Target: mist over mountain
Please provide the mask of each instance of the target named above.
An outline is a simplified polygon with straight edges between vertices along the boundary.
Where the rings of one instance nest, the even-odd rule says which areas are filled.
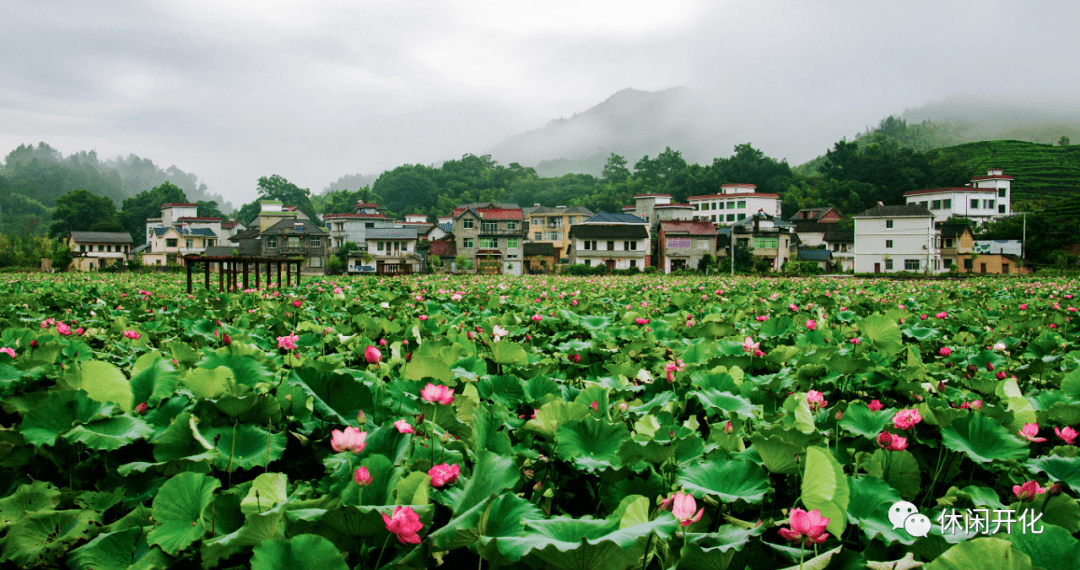
[[[1057,144],[1063,135],[1080,143],[1080,102],[1073,98],[999,99],[984,95],[965,95],[951,97],[904,111],[899,117],[911,123],[929,122],[950,125],[952,129],[952,140],[942,140],[942,146],[985,140],[1016,140],[1047,144]]]

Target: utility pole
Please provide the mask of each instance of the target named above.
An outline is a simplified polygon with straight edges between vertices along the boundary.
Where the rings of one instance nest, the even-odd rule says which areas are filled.
[[[1026,251],[1026,213],[1028,212],[1023,212],[1023,227],[1022,242],[1021,259],[1024,260]]]
[[[729,245],[731,264],[731,276],[734,277],[735,263],[735,238],[734,225],[730,229],[730,234]]]

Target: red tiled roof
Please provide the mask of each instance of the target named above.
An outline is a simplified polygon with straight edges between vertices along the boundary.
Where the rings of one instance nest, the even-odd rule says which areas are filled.
[[[1013,177],[1008,175],[981,175],[972,177],[971,181],[976,181],[993,179],[1008,180],[1013,180]]]
[[[455,240],[437,240],[430,242],[429,255],[450,256],[457,256]]]
[[[621,209],[626,210],[633,210],[637,207],[635,206],[625,206]]]
[[[524,220],[523,211],[520,209],[503,209],[484,208],[474,210],[483,220]],[[454,211],[454,217],[456,218],[469,209],[467,208],[456,208]]]
[[[717,234],[716,229],[712,222],[704,221],[695,222],[693,221],[660,221],[661,230],[666,234],[677,233],[683,234],[714,236]]]
[[[167,204],[162,204],[162,208],[169,207],[197,207],[197,204],[193,203],[165,203]]]
[[[905,192],[903,196],[912,196],[939,193],[971,192],[980,193],[997,193],[997,189],[991,188],[977,188],[964,186],[966,187],[935,188],[937,189],[925,189]]]
[[[756,197],[773,198],[780,198],[780,194],[768,193],[744,192],[746,193],[713,194],[698,196],[692,196],[687,199],[691,201],[698,200],[726,198]]]
[[[477,255],[497,255],[499,256],[503,255],[503,252],[497,249],[482,249],[477,251]]]
[[[672,194],[656,193],[650,193],[646,194],[639,194],[634,196],[634,198],[655,197],[672,197]]]
[[[377,208],[380,206],[376,203],[366,203],[358,202],[355,207],[358,208]]]
[[[214,217],[180,217],[176,219],[179,221],[222,221],[222,218]]]
[[[324,214],[323,218],[357,218],[380,219],[387,219],[385,215],[381,214],[367,214],[345,213],[337,213],[333,214]]]
[[[692,205],[688,204],[671,203],[669,204],[659,205],[655,206],[656,209],[671,208],[679,208],[692,209],[693,207]]]
[[[725,188],[742,187],[756,188],[756,184],[740,183],[731,183],[729,184],[725,184],[721,185],[721,188]]]
[[[222,229],[232,229],[236,227],[239,223],[240,222],[234,221],[230,221],[228,222],[223,222],[221,225]]]

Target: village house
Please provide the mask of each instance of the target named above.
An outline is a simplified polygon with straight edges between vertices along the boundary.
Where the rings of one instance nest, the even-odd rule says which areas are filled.
[[[794,215],[787,220],[797,226],[800,222],[824,223],[837,223],[843,219],[843,215],[833,207],[820,207],[818,208],[805,208],[800,210]]]
[[[172,227],[153,228],[149,248],[142,253],[142,264],[152,266],[163,266],[184,265],[183,256],[190,255],[203,254],[207,247],[217,246],[218,236],[210,229],[205,227],[191,228],[182,224],[180,228]]]
[[[962,187],[927,189],[905,192],[904,196],[907,204],[919,205],[932,211],[937,222],[943,222],[952,217],[968,218],[980,224],[1011,215],[1011,184],[1013,177],[1004,174],[1002,169],[993,168],[988,170],[987,175],[973,177],[969,185]]]
[[[373,229],[390,229],[394,227],[394,222],[385,215],[385,209],[381,208],[376,203],[356,203],[355,212],[323,214],[323,221],[329,231],[330,246],[336,250],[351,242],[357,244],[361,251],[367,251],[366,232]]]
[[[850,272],[854,271],[854,246],[855,242],[853,230],[844,230],[837,228],[824,233],[823,242],[826,247],[831,253],[832,271],[841,272]]]
[[[456,243],[452,234],[440,239],[430,241],[427,256],[426,266],[433,267],[431,261],[433,257],[438,257],[440,261],[440,271],[453,273],[457,271],[455,258],[457,256]]]
[[[653,193],[634,195],[635,205],[623,207],[623,213],[635,215],[646,220],[650,225],[650,236],[653,227],[660,222],[673,220],[682,221],[691,221],[694,217],[694,207],[689,204],[674,203],[670,194]]]
[[[797,254],[798,238],[794,231],[794,226],[778,217],[763,211],[759,211],[752,216],[736,222],[730,228],[733,233],[736,245],[743,245],[747,247],[753,256],[762,260],[774,271],[779,270],[783,265]]]
[[[938,242],[938,233],[934,227],[934,214],[925,207],[915,204],[891,206],[879,205],[852,217],[854,221],[855,255],[855,273],[929,272],[937,273],[943,270]]]
[[[599,212],[587,220],[572,227],[570,233],[569,255],[571,264],[584,264],[588,266],[605,265],[609,271],[648,267],[650,262],[650,249],[649,224],[645,219],[629,214],[613,214],[605,212]]]
[[[707,255],[713,256],[716,250],[717,232],[715,227],[711,222],[701,221],[661,221],[659,225],[658,243],[659,257],[658,267],[661,272],[668,273],[681,269],[696,269],[700,261]]]
[[[523,248],[527,230],[522,209],[515,204],[488,203],[461,204],[454,211],[454,236],[458,254],[466,256],[478,273],[521,275],[523,271]]]
[[[553,271],[560,259],[559,252],[551,242],[526,242],[524,246],[524,252],[525,260],[530,272],[534,274]]]
[[[367,230],[366,235],[368,250],[364,252],[357,251],[351,252],[348,258],[348,270],[352,272],[375,273],[379,275],[409,275],[421,271],[422,260],[417,248],[418,242],[416,228],[410,227],[401,228],[383,228]]]
[[[108,232],[74,231],[69,233],[67,244],[72,256],[72,262],[67,269],[80,272],[95,271],[107,266],[123,263],[131,249],[133,241],[129,233],[123,232]]]
[[[694,208],[693,212],[695,219],[709,221],[716,225],[731,224],[745,219],[760,211],[775,217],[779,217],[781,212],[781,203],[779,194],[757,192],[755,184],[726,184],[721,186],[721,194],[715,194],[688,197],[688,201]]]
[[[536,204],[532,207],[523,209],[523,213],[528,221],[528,240],[534,243],[542,242],[549,243],[556,252],[556,260],[559,252],[565,251],[569,243],[569,228],[591,217],[595,214],[586,208],[577,206],[573,207],[557,206],[553,208],[545,207]],[[526,258],[533,257],[526,253]]]
[[[310,274],[325,274],[325,266],[329,248],[329,232],[308,219],[291,218],[282,220],[260,232],[262,257],[287,257],[291,258],[304,257],[301,271]]]

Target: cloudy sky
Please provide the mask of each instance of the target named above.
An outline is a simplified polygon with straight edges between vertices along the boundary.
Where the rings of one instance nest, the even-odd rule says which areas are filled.
[[[1076,99],[1075,35],[1080,9],[1077,2],[931,1],[926,2],[669,0],[657,2],[470,0],[448,1],[377,0],[249,1],[204,0],[142,1],[7,0],[0,26],[0,152],[5,154],[19,144],[45,141],[65,154],[94,148],[102,158],[131,153],[196,174],[215,192],[238,205],[253,198],[259,176],[278,174],[317,192],[344,174],[375,174],[403,163],[437,163],[469,152],[480,154],[504,138],[584,110],[626,87],[652,91],[682,85],[715,98],[717,116],[761,126],[751,142],[769,154],[798,165],[887,115],[960,94]]]

